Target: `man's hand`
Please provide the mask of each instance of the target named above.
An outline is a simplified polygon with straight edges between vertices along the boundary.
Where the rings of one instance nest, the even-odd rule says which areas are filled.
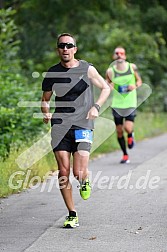
[[[88,112],[86,119],[91,119],[92,120],[98,117],[99,113],[97,109],[95,109],[97,108],[93,106]]]
[[[128,85],[128,91],[132,91],[137,88],[135,85]]]
[[[50,113],[45,113],[44,115],[43,122],[47,124],[51,119],[52,118],[52,114]]]

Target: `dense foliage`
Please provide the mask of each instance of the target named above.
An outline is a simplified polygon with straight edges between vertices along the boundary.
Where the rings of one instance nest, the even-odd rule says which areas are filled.
[[[39,131],[37,125],[41,124],[41,122],[33,119],[33,112],[36,110],[32,110],[25,108],[19,106],[19,101],[32,101],[39,100],[39,90],[35,89],[31,90],[32,85],[29,85],[28,79],[22,74],[22,70],[21,61],[19,58],[18,54],[20,42],[16,37],[18,33],[18,30],[12,18],[15,13],[15,11],[9,9],[5,11],[3,8],[0,12],[1,21],[0,24],[1,33],[0,40],[0,54],[1,76],[0,83],[1,87],[0,98],[0,139],[1,145],[0,152],[0,156],[4,159],[7,157],[10,151],[11,147],[18,149],[23,142],[27,142]]]
[[[40,88],[41,78],[33,79],[32,72],[39,71],[39,76],[58,60],[55,50],[57,34],[64,32],[69,32],[75,35],[78,41],[78,50],[77,57],[92,62],[103,76],[112,59],[112,53],[114,48],[118,45],[124,46],[127,50],[128,60],[136,63],[142,76],[144,82],[150,85],[153,90],[153,94],[146,103],[147,107],[153,111],[160,111],[163,107],[163,100],[166,94],[167,86],[167,50],[166,46],[167,38],[167,2],[160,0],[140,0],[136,1],[132,0],[107,0],[103,1],[97,0],[68,0],[12,0],[4,1],[0,0],[0,5],[1,9],[0,14],[0,27],[1,31],[0,40],[1,87],[0,98],[0,138],[1,144],[0,154],[3,158],[7,156],[10,151],[11,144],[18,148],[22,141],[26,141],[36,135],[39,130],[37,126],[41,125],[41,120],[33,119],[32,115],[36,109],[39,113],[39,108],[23,108],[18,106],[18,101],[39,101],[41,93]]]

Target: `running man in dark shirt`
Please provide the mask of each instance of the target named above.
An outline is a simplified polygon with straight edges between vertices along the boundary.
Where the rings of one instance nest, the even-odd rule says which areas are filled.
[[[42,86],[43,93],[42,98],[42,105],[41,109],[44,115],[44,122],[47,123],[51,120],[52,132],[51,130],[52,140],[52,146],[58,166],[59,174],[59,185],[64,201],[69,213],[64,223],[64,227],[69,228],[73,228],[79,225],[77,212],[76,210],[72,193],[72,185],[69,180],[70,172],[70,167],[71,153],[73,156],[73,174],[80,184],[80,195],[85,200],[89,198],[91,193],[91,188],[88,168],[89,156],[92,140],[94,125],[94,119],[98,117],[100,108],[109,96],[110,92],[110,88],[106,82],[92,65],[85,61],[76,59],[75,54],[77,51],[76,41],[74,37],[68,33],[64,33],[59,36],[57,42],[57,49],[60,59],[60,63],[51,67],[48,71],[43,81]],[[53,93],[55,96],[55,110],[53,114],[50,113],[49,103]],[[100,95],[94,104],[93,85],[101,89]]]

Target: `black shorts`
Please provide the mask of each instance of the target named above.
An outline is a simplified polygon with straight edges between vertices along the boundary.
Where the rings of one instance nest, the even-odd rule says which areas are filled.
[[[62,151],[60,150],[66,151],[72,153],[82,150],[84,150],[90,152],[91,147],[91,143],[85,142],[75,142],[75,131],[74,129],[70,129],[59,143],[55,148],[54,142],[52,137],[52,143],[51,141],[53,152],[58,151]]]
[[[114,117],[114,121],[116,125],[123,125],[123,121],[126,120],[124,121],[129,121],[134,122],[134,120],[136,116],[136,110],[132,109],[132,113],[130,110],[131,109],[112,109],[113,117]]]

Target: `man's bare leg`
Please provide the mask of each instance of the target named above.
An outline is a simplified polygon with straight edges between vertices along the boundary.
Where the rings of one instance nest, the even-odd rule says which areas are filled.
[[[73,199],[72,190],[72,186],[69,180],[70,170],[70,153],[66,151],[56,151],[55,154],[56,159],[58,164],[59,174],[59,182],[60,190],[62,194],[65,204],[69,211],[75,211],[74,201]]]
[[[88,177],[89,175],[88,168],[89,156],[89,152],[87,151],[78,151],[74,153],[73,162],[73,171],[74,175],[78,180],[80,183],[80,194],[83,199],[86,200],[90,197],[91,192],[91,188],[90,181]]]

